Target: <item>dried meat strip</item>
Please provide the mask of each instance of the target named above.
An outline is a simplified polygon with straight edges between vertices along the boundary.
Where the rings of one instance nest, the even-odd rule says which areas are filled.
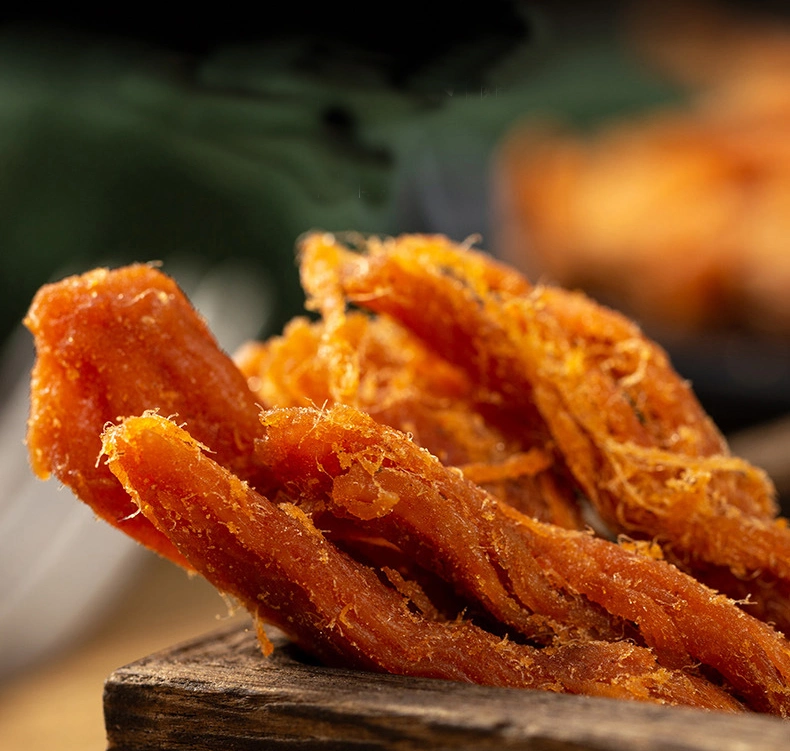
[[[233,358],[264,405],[288,407],[329,405],[340,399],[369,413],[375,420],[410,434],[416,443],[428,449],[445,464],[460,467],[471,479],[526,513],[573,529],[583,526],[581,511],[569,484],[555,481],[546,431],[529,433],[511,419],[508,409],[501,404],[476,400],[474,388],[464,372],[426,349],[418,340],[389,319],[352,312],[337,320],[331,330],[324,321],[310,322],[302,317],[292,320],[281,336],[245,345]],[[339,370],[346,385],[343,389],[333,386]]]
[[[350,406],[338,405],[326,410],[299,408],[270,410],[261,416],[266,435],[255,446],[259,459],[270,464],[286,496],[294,498],[318,518],[323,510],[354,521],[363,529],[384,536],[458,588],[464,595],[475,598],[505,623],[518,627],[511,611],[515,602],[535,612],[584,626],[601,628],[600,612],[611,613],[610,628],[620,619],[633,625],[663,663],[676,668],[700,663],[717,671],[752,708],[785,716],[790,715],[790,644],[776,631],[669,563],[588,534],[541,523],[496,500],[409,440],[403,433],[384,427]]]
[[[517,282],[514,273],[483,254],[459,247],[442,238],[413,236],[384,241],[371,240],[362,254],[347,251],[329,234],[305,237],[302,248],[303,278],[335,274],[334,288],[327,280],[309,286],[314,295],[343,294],[352,302],[394,317],[441,356],[465,369],[483,391],[498,393],[530,430],[534,429],[536,411],[549,430],[578,484],[613,530],[660,541],[671,558],[701,576],[716,566],[716,584],[734,595],[747,589],[755,614],[773,617],[784,631],[790,631],[781,602],[790,581],[790,533],[784,520],[775,519],[777,509],[771,483],[763,473],[729,453],[725,442],[684,381],[674,372],[665,353],[622,316],[574,293]],[[312,264],[314,256],[327,256],[322,246],[334,244],[335,266]],[[320,309],[325,304],[317,297],[312,304]]]
[[[611,643],[591,642],[541,649],[502,640],[461,619],[442,623],[413,613],[401,593],[383,584],[375,573],[337,550],[299,509],[289,503],[273,504],[213,460],[187,432],[159,415],[147,414],[107,428],[103,444],[110,466],[149,520],[173,541],[185,558],[218,588],[235,596],[256,616],[280,626],[302,646],[328,663],[395,673],[499,685],[635,699],[737,711],[741,705],[706,679],[658,666],[650,651],[625,642]]]
[[[139,264],[113,270],[99,269],[40,288],[24,321],[35,338],[37,356],[31,380],[31,410],[26,438],[34,471],[43,479],[53,474],[101,517],[142,543],[182,565],[188,565],[170,542],[142,515],[107,467],[96,464],[101,450],[101,432],[106,422],[158,408],[164,415],[177,414],[197,438],[212,445],[218,459],[247,480],[256,473],[249,459],[258,425],[259,406],[231,359],[222,352],[207,326],[171,278],[151,266]]]

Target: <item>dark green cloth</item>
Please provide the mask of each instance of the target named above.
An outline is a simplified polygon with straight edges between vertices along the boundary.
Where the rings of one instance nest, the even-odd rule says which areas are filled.
[[[491,39],[459,49],[426,66],[405,85],[392,83],[376,65],[347,54],[317,56],[306,38],[230,47],[197,60],[126,41],[12,30],[0,36],[0,329],[6,333],[19,321],[39,284],[95,265],[154,260],[193,257],[206,265],[228,258],[250,258],[270,276],[277,298],[272,330],[301,309],[302,299],[293,255],[297,236],[313,228],[367,232],[438,231],[459,235],[486,231],[487,163],[492,149],[508,125],[527,114],[559,114],[581,124],[666,98],[668,89],[637,68],[610,39],[566,43],[527,40],[500,55],[488,54]]]

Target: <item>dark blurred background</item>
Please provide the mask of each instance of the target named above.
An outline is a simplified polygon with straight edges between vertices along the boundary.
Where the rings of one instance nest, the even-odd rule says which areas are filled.
[[[247,258],[270,277],[276,300],[272,331],[300,308],[301,298],[292,258],[296,236],[313,227],[369,232],[444,231],[460,239],[473,232],[487,237],[487,164],[492,148],[513,118],[532,108],[554,108],[576,119],[592,119],[662,100],[672,87],[636,70],[613,40],[614,3],[542,7],[541,3],[492,2],[471,11],[439,11],[429,18],[417,4],[350,17],[336,10],[283,7],[269,19],[202,13],[184,19],[98,12],[87,19],[61,14],[7,16],[0,29],[0,293],[0,330],[6,335],[21,318],[36,288],[47,279],[98,264],[190,257],[202,265]]]
[[[276,314],[269,324],[273,330],[300,308],[301,297],[292,254],[297,235],[314,227],[384,233],[425,227],[411,183],[421,155],[443,140],[441,122],[460,98],[479,95],[492,65],[530,38],[529,22],[509,3],[495,3],[474,17],[450,14],[437,30],[408,13],[345,18],[336,11],[284,7],[263,23],[256,16],[227,18],[215,13],[180,19],[167,14],[157,19],[107,13],[74,19],[65,14],[7,17],[0,31],[0,218],[2,332],[6,335],[22,316],[36,288],[50,277],[104,263],[189,257],[201,265],[246,258],[272,279]],[[479,123],[453,126],[461,163],[481,157],[465,149],[482,149]],[[494,92],[480,107],[493,109]]]
[[[314,228],[380,233],[443,232],[458,240],[479,232],[482,247],[498,252],[491,224],[491,156],[510,127],[524,117],[554,117],[576,129],[591,130],[613,120],[682,101],[690,95],[687,83],[651,66],[635,50],[623,21],[633,14],[633,2],[519,2],[514,0],[461,11],[456,7],[431,12],[416,3],[353,13],[286,5],[262,22],[254,15],[191,11],[188,17],[97,11],[89,17],[54,11],[46,14],[5,13],[0,31],[0,341],[16,330],[36,289],[45,281],[101,264],[159,260],[178,277],[187,268],[199,276],[232,262],[264,289],[268,304],[258,332],[265,337],[301,310],[302,297],[294,264],[294,243],[301,233]],[[790,359],[782,344],[715,338],[673,344],[674,359],[724,429],[732,432],[790,408]],[[782,20],[781,4],[718,3],[721,9]],[[641,15],[664,19],[671,5]],[[12,378],[0,367],[0,386]]]

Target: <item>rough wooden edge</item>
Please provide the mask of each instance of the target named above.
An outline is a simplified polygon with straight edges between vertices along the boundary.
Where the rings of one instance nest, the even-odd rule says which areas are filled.
[[[738,716],[630,702],[561,695],[534,691],[490,688],[458,683],[331,669],[316,665],[278,634],[272,634],[276,652],[268,659],[262,657],[254,634],[242,626],[222,631],[148,657],[115,671],[106,681],[104,699],[108,746],[113,751],[149,751],[167,749],[450,749],[536,749],[556,751],[604,750],[609,751],[742,751],[790,748],[790,722],[757,715]]]

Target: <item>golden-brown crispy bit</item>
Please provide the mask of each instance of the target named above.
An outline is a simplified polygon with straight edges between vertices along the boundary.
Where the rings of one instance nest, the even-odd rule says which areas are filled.
[[[625,642],[611,643],[591,642],[539,649],[502,640],[461,619],[441,623],[413,613],[400,592],[383,584],[374,572],[339,552],[298,508],[286,502],[276,506],[211,459],[189,434],[161,416],[152,414],[131,418],[106,430],[103,443],[110,465],[148,519],[171,538],[185,558],[219,588],[236,596],[256,615],[280,626],[307,649],[329,663],[416,676],[439,677],[492,685],[515,686],[697,706],[737,712],[741,707],[728,694],[702,678],[658,666],[650,651]]]
[[[170,541],[139,513],[122,487],[105,466],[96,464],[101,450],[100,432],[108,421],[158,408],[164,415],[178,415],[198,439],[211,444],[221,462],[246,479],[255,474],[249,458],[258,423],[256,402],[230,358],[221,351],[205,323],[172,280],[154,268],[141,264],[114,270],[100,269],[44,286],[35,297],[25,321],[34,336],[37,353],[31,388],[32,403],[27,438],[33,469],[41,478],[54,474],[101,517],[149,547],[183,565],[187,565]]]
[[[697,401],[688,385],[674,372],[664,352],[621,315],[597,305],[583,296],[558,289],[520,285],[524,292],[510,293],[517,286],[507,274],[507,285],[498,285],[500,265],[480,253],[456,247],[457,262],[449,273],[448,247],[431,237],[371,241],[362,255],[338,247],[334,272],[348,300],[394,317],[443,357],[465,369],[481,389],[498,394],[531,430],[537,413],[548,428],[573,475],[606,522],[615,530],[659,540],[673,558],[703,572],[710,565],[729,568],[732,591],[741,591],[745,577],[753,580],[750,590],[762,613],[780,614],[770,601],[782,594],[766,583],[790,580],[790,535],[783,520],[777,520],[772,484],[762,472],[728,453],[726,443]],[[486,264],[495,269],[487,277],[478,270]],[[489,287],[481,284],[482,277],[494,281]],[[790,629],[789,621],[777,624],[784,630]],[[311,253],[302,252],[309,265]]]
[[[401,432],[387,429],[354,408],[338,405],[328,410],[300,409],[272,410],[261,415],[266,434],[255,446],[258,457],[270,466],[284,493],[323,519],[322,512],[353,519],[361,528],[380,534],[454,585],[464,596],[473,598],[503,623],[522,630],[530,623],[518,618],[518,607],[566,624],[601,631],[611,638],[611,630],[632,623],[663,664],[677,668],[699,663],[714,669],[756,710],[790,714],[790,646],[780,634],[670,564],[589,535],[538,522],[497,501],[408,440]],[[601,614],[611,614],[608,624]]]

